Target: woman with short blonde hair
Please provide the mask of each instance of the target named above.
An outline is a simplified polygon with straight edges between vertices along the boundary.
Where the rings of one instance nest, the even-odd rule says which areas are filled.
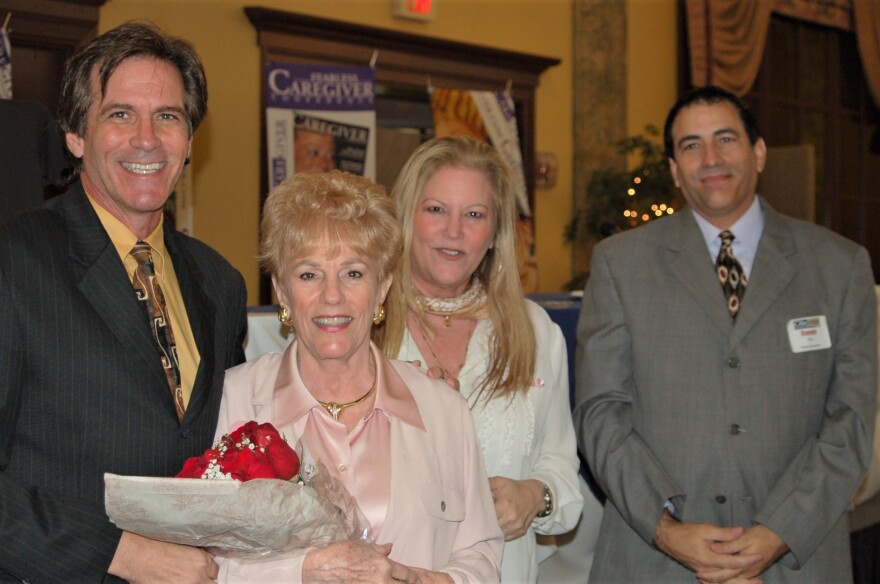
[[[497,581],[503,541],[497,524],[471,416],[464,400],[441,381],[431,380],[411,364],[388,359],[370,340],[371,330],[384,320],[383,304],[401,248],[401,233],[393,201],[371,180],[338,171],[321,174],[297,174],[272,190],[263,208],[261,258],[271,277],[280,304],[279,319],[296,334],[294,342],[282,353],[269,353],[227,371],[217,431],[219,437],[247,420],[273,423],[292,444],[302,440],[305,452],[349,491],[368,519],[374,541],[344,541],[254,560],[220,558],[219,582],[362,582],[481,583]]]

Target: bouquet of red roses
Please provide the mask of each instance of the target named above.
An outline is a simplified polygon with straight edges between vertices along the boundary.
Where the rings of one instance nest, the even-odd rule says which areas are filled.
[[[108,516],[121,529],[159,540],[207,548],[214,555],[229,557],[251,557],[284,552],[347,539],[370,539],[370,529],[365,517],[344,487],[319,464],[306,464],[307,472],[300,472],[300,457],[271,424],[252,421],[221,437],[200,456],[189,458],[176,478],[131,477],[105,473],[105,505]]]
[[[214,447],[205,451],[201,456],[188,458],[183,468],[176,476],[180,478],[231,479],[243,482],[255,479],[272,479],[291,480],[298,474],[301,460],[271,423],[250,422],[223,436],[215,442]]]

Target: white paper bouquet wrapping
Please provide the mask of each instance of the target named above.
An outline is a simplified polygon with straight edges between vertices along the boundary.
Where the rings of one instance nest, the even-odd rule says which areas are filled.
[[[120,529],[157,540],[205,548],[214,555],[234,558],[263,556],[349,539],[371,539],[369,525],[357,504],[341,484],[319,463],[306,462],[294,481],[271,478],[253,478],[242,470],[260,467],[271,476],[271,448],[262,449],[259,444],[266,432],[275,436],[272,426],[250,423],[243,428],[223,437],[201,457],[190,458],[184,472],[195,462],[197,478],[176,478],[125,476],[105,473],[105,508],[108,516]],[[240,463],[242,450],[249,450],[247,464]],[[234,475],[245,477],[244,482],[225,477]],[[253,465],[254,454],[260,459],[261,465]]]

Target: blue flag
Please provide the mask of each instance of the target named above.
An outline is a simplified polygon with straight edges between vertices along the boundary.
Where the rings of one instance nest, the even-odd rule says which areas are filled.
[[[11,49],[9,37],[8,33],[8,29],[4,28],[0,30],[0,99],[12,99],[12,72]]]

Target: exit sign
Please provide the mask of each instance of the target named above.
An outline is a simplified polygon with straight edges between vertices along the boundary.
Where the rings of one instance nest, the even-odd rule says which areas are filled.
[[[427,21],[434,19],[434,0],[393,0],[393,14],[400,17]]]

